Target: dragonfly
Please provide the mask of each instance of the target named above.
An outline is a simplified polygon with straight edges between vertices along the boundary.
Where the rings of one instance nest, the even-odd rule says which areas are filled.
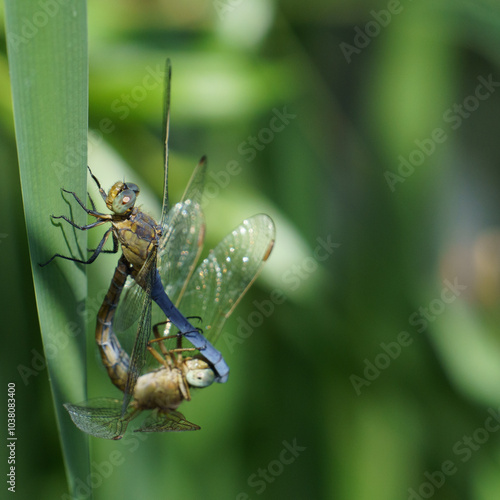
[[[188,421],[177,409],[182,402],[191,400],[191,388],[205,388],[212,384],[216,376],[212,365],[204,356],[204,352],[193,347],[183,348],[182,344],[185,334],[170,335],[172,323],[168,320],[163,336],[158,330],[158,324],[153,328],[155,338],[147,342],[147,350],[160,367],[139,375],[132,394],[133,398],[126,408],[121,400],[110,398],[96,398],[76,405],[70,404],[64,405],[76,425],[83,431],[96,437],[119,440],[124,434],[130,421],[144,410],[154,410],[136,432],[158,432],[200,430],[199,426]],[[214,344],[220,336],[224,324],[259,273],[274,247],[275,229],[272,219],[264,214],[258,214],[244,221],[218,244],[200,264],[194,273],[182,287],[182,296],[179,306],[187,316],[198,313],[207,339]],[[127,353],[122,347],[114,331],[115,315],[121,314],[118,306],[128,275],[133,271],[123,255],[119,261],[108,291],[98,314],[96,329],[96,340],[104,366],[112,383],[126,394],[128,388],[129,374],[134,368]],[[153,348],[153,343],[160,343],[160,353]],[[167,349],[166,342],[175,342],[175,347]],[[151,327],[147,320],[143,328]],[[182,252],[177,256],[182,258]]]
[[[81,227],[64,215],[52,218],[64,220],[79,230],[88,230],[107,223],[111,225],[90,257],[86,261],[57,253],[41,266],[47,265],[56,258],[60,258],[83,264],[91,264],[102,253],[116,253],[121,245],[122,253],[130,267],[130,275],[137,286],[129,285],[126,295],[126,316],[130,318],[141,315],[131,359],[132,368],[129,372],[129,378],[124,403],[124,408],[132,396],[137,377],[144,365],[150,333],[143,325],[146,321],[145,316],[151,312],[151,300],[157,303],[166,316],[195,348],[203,352],[204,357],[212,364],[216,374],[215,380],[221,384],[228,380],[229,368],[222,355],[187,319],[169,298],[178,292],[175,288],[175,283],[186,283],[200,254],[205,231],[204,218],[200,208],[207,165],[205,156],[201,159],[192,176],[181,202],[169,209],[168,190],[168,146],[170,115],[171,65],[167,60],[165,103],[164,193],[160,224],[134,205],[141,190],[136,184],[117,181],[107,194],[89,167],[90,175],[97,185],[99,192],[111,214],[99,213],[90,195],[91,210],[86,206],[73,191],[62,190],[72,196],[86,213],[97,220]],[[103,248],[111,235],[114,246],[110,251]],[[171,256],[179,254],[180,248],[182,255],[175,259]]]

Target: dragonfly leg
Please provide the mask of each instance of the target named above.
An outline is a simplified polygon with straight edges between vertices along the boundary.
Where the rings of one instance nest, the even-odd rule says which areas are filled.
[[[169,335],[162,336],[159,332],[159,326],[166,324],[173,324],[168,320],[154,324],[153,328],[155,339],[151,340],[150,343],[157,342],[161,342],[167,340],[176,338],[178,345],[177,349],[170,350],[170,352],[194,351],[199,350],[195,347],[191,348],[183,348],[181,344],[182,344],[182,338],[184,334],[180,333]],[[161,352],[165,355],[169,352],[164,345],[165,344],[160,344],[160,348]],[[197,319],[201,321],[201,317],[195,316],[189,316],[188,319]],[[203,334],[203,330],[199,328],[195,329],[201,334]]]
[[[92,178],[96,184],[101,195],[104,201],[106,201],[107,198],[107,194],[101,186],[99,181],[98,180],[92,172],[89,166],[88,165],[88,169]]]
[[[153,326],[153,330],[155,334],[155,337],[160,338],[164,338],[166,337],[160,335],[158,329],[160,325],[172,324],[171,320],[167,320],[158,323]],[[199,321],[200,323],[202,320],[202,318],[198,316],[189,316],[185,319],[195,319]],[[174,335],[168,336],[168,338],[173,338],[178,335],[176,334]],[[201,329],[197,328],[197,330],[201,333],[203,333]]]
[[[94,202],[90,194],[91,193],[87,193],[89,200],[91,204],[93,212],[94,211],[96,211],[96,207]]]
[[[38,264],[42,267],[46,266],[53,260],[57,257],[67,260],[82,264],[90,264],[96,260],[97,256],[101,253],[102,249],[110,234],[113,228],[107,230],[98,246],[93,253],[90,258],[86,261],[58,254],[53,255],[48,261],[42,264]]]
[[[72,195],[84,211],[88,213],[90,215],[92,215],[96,217],[102,217],[107,215],[108,214],[104,214],[94,211],[96,210],[91,210],[87,208],[85,204],[81,201],[75,192],[70,191],[63,188],[61,188],[63,192],[67,193]]]
[[[99,220],[93,223],[87,225],[81,226],[77,225],[77,224],[67,217],[63,215],[59,216],[52,216],[54,215],[50,216],[54,219],[62,219],[64,220],[74,227],[80,230],[87,230],[98,226],[103,224],[104,223],[109,222],[106,220]]]
[[[166,359],[162,357],[159,353],[148,344],[147,348],[151,355],[162,365],[166,368],[170,368],[169,364],[166,360]]]
[[[152,339],[148,343],[151,344],[168,340],[175,338],[179,340],[183,339],[182,338],[182,334],[175,334],[177,335],[173,335]],[[193,351],[197,351],[198,349],[194,347],[179,347],[170,350],[166,352],[176,352]]]
[[[119,243],[114,233],[113,234],[113,249],[109,250],[105,250],[101,249],[100,253],[113,254],[114,254],[118,252],[119,248]],[[88,249],[89,252],[94,252],[98,249]]]
[[[154,334],[156,338],[157,339],[161,339],[165,338],[159,333],[159,326],[162,325],[170,323],[172,323],[168,320],[157,323],[153,327]]]
[[[154,343],[162,342],[168,340],[176,338],[177,340],[177,349],[168,350],[163,343],[160,343],[160,349],[162,353],[166,358],[171,353],[175,352],[179,352],[197,351],[197,349],[193,347],[182,347],[182,334],[177,334],[165,336],[161,336],[158,331],[158,325],[165,323],[160,323],[154,326],[155,339],[151,339],[148,344],[150,345]]]
[[[180,368],[177,368],[177,374],[178,386],[183,396],[186,401],[190,401],[191,400],[189,388],[185,376],[183,372]],[[178,363],[182,363],[182,358],[180,354],[179,356]]]
[[[171,322],[167,320],[167,321],[162,322],[158,323],[153,326],[153,330],[155,337],[155,339],[150,341],[151,342],[160,342],[165,339],[174,337],[177,335],[174,335],[162,336],[159,331],[158,327],[161,325],[167,324],[171,324]],[[167,357],[168,351],[163,343],[160,344],[160,349],[163,355]]]

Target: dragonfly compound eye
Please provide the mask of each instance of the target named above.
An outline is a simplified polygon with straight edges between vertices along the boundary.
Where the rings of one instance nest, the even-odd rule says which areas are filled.
[[[203,388],[209,386],[214,382],[215,376],[214,371],[210,368],[208,364],[198,359],[192,359],[185,362],[187,368],[186,375],[186,379],[189,385],[193,387]]]
[[[129,211],[134,207],[136,199],[136,192],[131,189],[125,189],[116,196],[112,203],[112,211],[117,214],[124,214]]]
[[[126,183],[125,185],[125,189],[128,189],[132,191],[136,194],[136,196],[140,193],[140,189],[136,184],[132,183]]]

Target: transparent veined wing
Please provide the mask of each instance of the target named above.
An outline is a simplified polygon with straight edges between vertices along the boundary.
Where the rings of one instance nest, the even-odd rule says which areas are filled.
[[[173,206],[169,212],[164,230],[164,235],[160,240],[158,262],[158,268],[164,289],[174,304],[178,302],[180,296],[194,270],[203,247],[205,232],[205,219],[200,205],[192,200],[188,199]]]
[[[162,235],[160,239],[158,257],[158,267],[164,289],[174,304],[178,303],[179,298],[193,271],[202,249],[205,235],[205,221],[201,205],[207,166],[206,158],[202,158],[195,169],[189,181],[181,201],[175,205],[161,219]]]
[[[152,305],[151,290],[156,271],[154,264],[156,257],[156,252],[154,251],[149,256],[144,265],[143,270],[147,275],[138,279],[142,278],[145,284],[141,289],[140,295],[138,294],[142,299],[142,303],[140,317],[137,328],[134,345],[130,356],[128,374],[122,405],[122,415],[126,414],[128,406],[131,400],[137,380],[142,373],[143,369],[146,364],[146,359],[147,347],[151,332],[151,317]]]
[[[170,111],[171,89],[171,84],[172,68],[170,59],[167,59],[166,63],[164,107],[164,114],[165,118],[164,125],[164,179],[163,194],[162,213],[160,219],[160,224],[164,221],[169,210],[168,183],[169,152],[168,147],[170,123]]]
[[[181,300],[180,309],[185,316],[198,316],[202,318],[201,327],[206,338],[213,344],[217,341],[225,321],[230,315],[244,294],[256,278],[270,254],[274,244],[275,234],[275,227],[271,218],[264,214],[259,214],[245,220],[219,243],[200,264],[194,273]]]
[[[186,420],[183,414],[177,411],[170,411],[166,413],[155,410],[144,422],[142,426],[133,432],[176,432],[198,430],[202,429],[197,425]]]
[[[122,417],[122,401],[117,399],[107,398],[96,398],[75,405],[71,404],[65,404],[64,406],[69,413],[75,425],[83,431],[96,437],[108,439],[119,439],[125,432],[128,424],[135,414],[136,410],[132,408],[128,410],[126,414]]]

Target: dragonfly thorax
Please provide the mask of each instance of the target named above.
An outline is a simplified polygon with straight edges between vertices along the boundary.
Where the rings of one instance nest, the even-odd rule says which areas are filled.
[[[124,215],[128,213],[133,209],[140,190],[136,184],[117,181],[109,191],[106,200],[106,205],[108,209],[119,215]]]
[[[161,234],[157,224],[153,218],[135,207],[130,213],[128,217],[119,221],[113,222],[115,234],[122,247],[122,251],[127,261],[133,268],[133,275],[135,279],[150,254],[157,246],[159,234]]]
[[[185,398],[183,389],[187,389],[184,379],[180,370],[174,369],[161,368],[145,374],[138,378],[133,394],[136,406],[142,409],[153,409],[158,408],[162,410],[175,410]]]

